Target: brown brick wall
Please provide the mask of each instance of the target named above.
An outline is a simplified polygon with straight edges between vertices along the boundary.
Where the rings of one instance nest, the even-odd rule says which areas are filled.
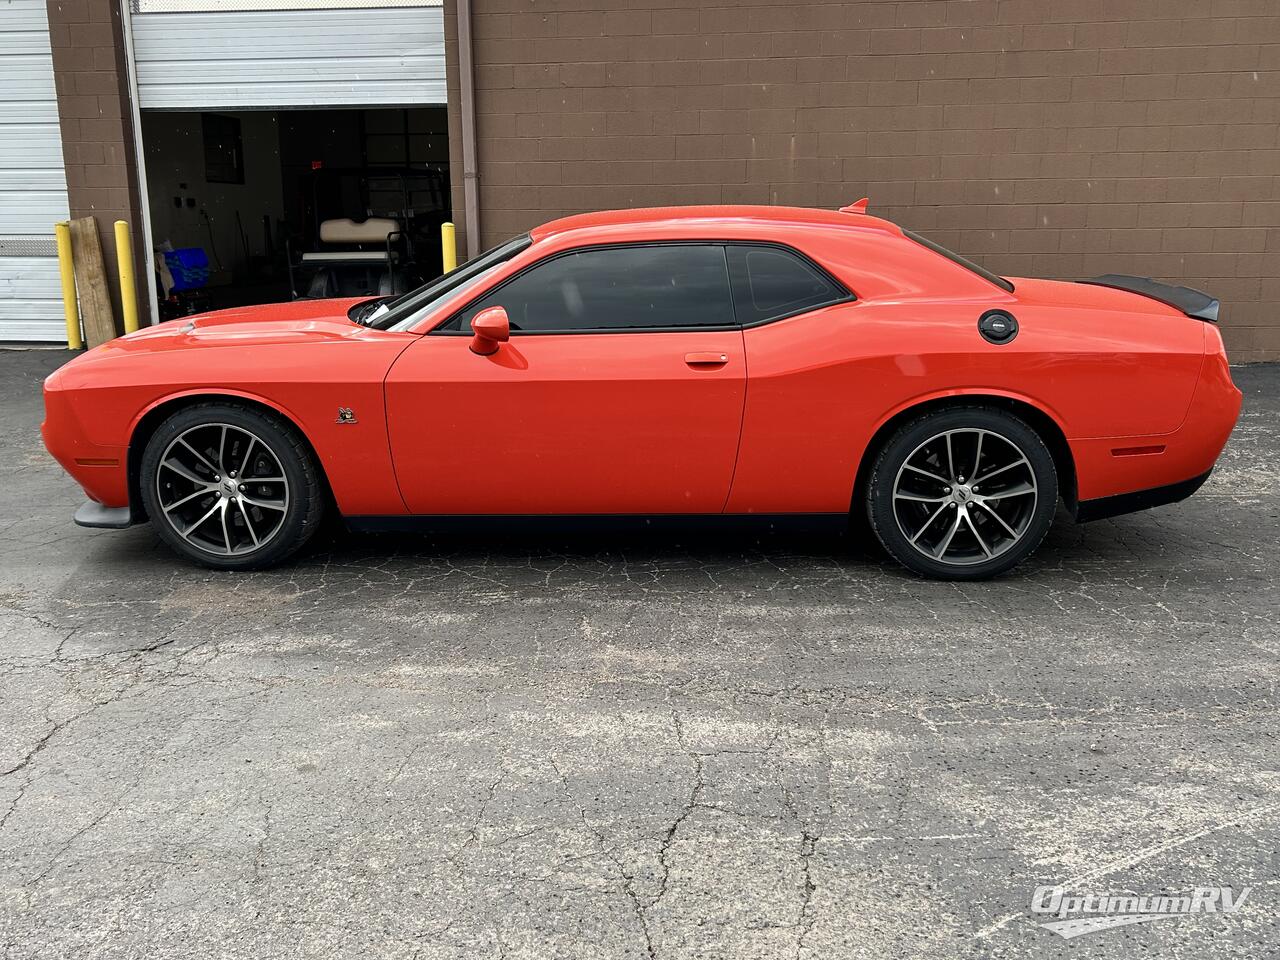
[[[116,269],[116,252],[113,224],[118,219],[128,220],[133,229],[136,277],[143,278],[142,244],[143,238],[120,15],[119,0],[48,0],[47,7],[71,218],[97,217],[118,328],[121,323],[119,284]],[[145,315],[145,281],[138,292],[140,309]]]
[[[1134,273],[1201,286],[1224,300],[1224,332],[1234,360],[1280,359],[1280,9],[1274,0],[888,0],[786,3],[726,0],[473,0],[483,241],[487,245],[558,215],[590,209],[704,202],[756,202],[834,207],[869,194],[873,209],[1005,274],[1078,278],[1108,272]],[[446,42],[451,104],[456,105],[458,85],[455,0],[446,0]],[[456,108],[451,110],[453,170],[462,170]],[[455,220],[462,221],[460,188],[455,187]]]

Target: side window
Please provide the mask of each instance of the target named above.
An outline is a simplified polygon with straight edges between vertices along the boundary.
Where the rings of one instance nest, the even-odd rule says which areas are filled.
[[[798,255],[783,248],[766,246],[730,245],[727,249],[733,280],[734,300],[738,322],[745,325],[783,317],[844,299],[847,293]]]
[[[471,318],[490,306],[502,306],[508,315],[513,332],[570,332],[578,330],[622,330],[634,328],[677,328],[734,325],[734,319],[724,247],[718,245],[675,244],[665,245],[601,248],[566,254],[537,265],[473,303],[447,327],[469,332]]]

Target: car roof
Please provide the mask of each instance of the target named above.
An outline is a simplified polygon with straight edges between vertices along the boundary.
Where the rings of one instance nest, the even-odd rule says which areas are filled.
[[[644,208],[604,211],[575,215],[551,221],[533,229],[530,234],[534,243],[559,234],[604,227],[627,226],[674,226],[698,223],[704,225],[708,222],[763,223],[844,228],[876,229],[897,234],[901,229],[889,221],[862,213],[796,207],[756,205],[706,205]]]

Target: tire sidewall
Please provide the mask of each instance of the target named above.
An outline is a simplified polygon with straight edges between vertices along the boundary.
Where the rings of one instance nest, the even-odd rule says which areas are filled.
[[[302,546],[318,526],[323,502],[315,468],[295,431],[278,417],[231,403],[207,403],[180,410],[163,422],[148,441],[140,462],[139,489],[143,505],[158,535],[179,554],[202,565],[219,569],[256,569],[280,562]],[[232,556],[219,555],[201,550],[184,539],[174,528],[158,502],[156,475],[162,455],[177,437],[193,427],[213,423],[226,423],[251,431],[268,447],[279,462],[290,491],[289,505],[280,528],[268,543],[256,550]]]
[[[1051,526],[1057,505],[1058,479],[1053,456],[1038,433],[1021,418],[1001,410],[972,406],[951,409],[925,414],[907,423],[894,434],[877,455],[867,486],[867,516],[877,537],[888,552],[903,565],[915,572],[933,577],[955,580],[978,580],[997,576],[1015,567],[1038,547]],[[1006,438],[1020,448],[1030,462],[1037,486],[1037,502],[1032,518],[1021,540],[1005,553],[981,563],[961,566],[933,560],[916,550],[900,529],[894,510],[893,492],[898,472],[904,462],[919,446],[938,434],[955,429],[982,429]]]

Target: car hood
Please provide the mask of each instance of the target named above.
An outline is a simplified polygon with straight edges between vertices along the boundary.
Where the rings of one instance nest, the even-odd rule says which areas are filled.
[[[77,365],[93,364],[106,359],[132,357],[150,353],[181,351],[221,346],[262,345],[341,340],[367,333],[369,329],[351,321],[346,314],[351,306],[369,298],[365,297],[269,304],[226,309],[163,322],[117,338],[90,350],[70,362]]]
[[[175,340],[191,345],[232,341],[292,341],[300,338],[321,339],[344,337],[362,329],[348,318],[349,308],[367,297],[331,300],[314,300],[231,308],[164,322],[111,342],[125,349],[152,349]]]

